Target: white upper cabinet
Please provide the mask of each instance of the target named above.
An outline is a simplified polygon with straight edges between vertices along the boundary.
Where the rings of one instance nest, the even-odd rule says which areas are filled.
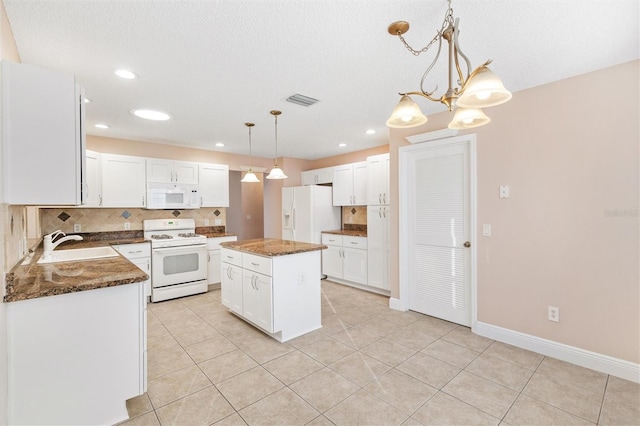
[[[325,168],[304,171],[301,173],[301,177],[302,185],[309,185],[328,184],[333,182],[333,167],[329,167]]]
[[[84,108],[82,90],[72,75],[25,64],[19,64],[2,60],[2,128],[4,191],[6,202],[10,204],[31,205],[79,205],[83,203],[85,155]]]
[[[88,150],[86,152],[86,180],[87,184],[86,189],[86,201],[83,207],[98,207],[102,206],[102,178],[101,153]]]
[[[367,191],[367,161],[337,166],[333,167],[333,206],[362,205],[366,205]]]
[[[229,171],[227,165],[218,164],[200,163],[198,168],[199,182],[199,191],[201,198],[201,207],[229,207]]]
[[[389,198],[389,167],[390,157],[388,153],[374,156],[367,157],[368,176],[367,185],[367,205],[387,205],[390,203]]]
[[[124,207],[128,208],[139,207],[145,207],[145,193],[146,189],[145,174],[145,158],[139,157],[110,154],[101,154],[102,160],[102,183],[103,207]]]
[[[178,161],[162,159],[148,158],[146,161],[146,166],[147,182],[162,183],[173,183],[198,184],[198,163],[192,162]]]

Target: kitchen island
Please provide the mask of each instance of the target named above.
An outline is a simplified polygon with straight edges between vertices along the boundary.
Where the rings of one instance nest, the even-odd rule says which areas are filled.
[[[221,266],[222,270],[221,297],[222,302],[230,311],[280,342],[284,342],[322,327],[321,320],[321,251],[328,246],[280,239],[256,239],[221,243]]]

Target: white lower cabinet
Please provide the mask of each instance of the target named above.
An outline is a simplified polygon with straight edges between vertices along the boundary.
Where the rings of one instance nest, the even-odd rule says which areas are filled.
[[[237,241],[237,236],[227,236],[225,237],[212,237],[207,239],[208,261],[207,269],[208,285],[221,283],[222,275],[221,262],[220,243],[230,241]]]
[[[127,244],[113,245],[112,247],[132,263],[149,275],[149,279],[143,282],[145,290],[145,296],[150,298],[151,292],[151,252],[150,243],[143,243]]]
[[[261,256],[222,247],[221,251],[222,279],[221,300],[223,305],[227,307],[234,313],[280,342],[284,342],[314,330],[321,328],[320,257],[320,250],[272,257]]]
[[[365,285],[367,285],[367,237],[362,237],[341,235],[322,233],[322,243],[328,246],[328,249],[323,250],[322,259],[322,273],[335,281]]]
[[[390,210],[389,206],[367,206],[367,213],[368,254],[368,285],[374,287],[387,291],[390,291],[389,280],[389,220]]]

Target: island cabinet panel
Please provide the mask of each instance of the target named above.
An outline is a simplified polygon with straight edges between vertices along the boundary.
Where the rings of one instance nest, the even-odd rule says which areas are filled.
[[[223,247],[221,253],[222,273],[222,303],[234,313],[279,341],[283,342],[317,329],[321,328],[321,300],[320,277],[321,254],[320,250],[276,256],[262,256]],[[242,266],[238,265],[240,258]]]

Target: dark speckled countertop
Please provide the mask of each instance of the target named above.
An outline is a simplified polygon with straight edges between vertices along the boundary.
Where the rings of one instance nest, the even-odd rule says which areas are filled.
[[[42,254],[43,248],[41,243],[35,251],[15,266],[6,276],[6,294],[3,302],[12,302],[49,296],[134,283],[148,280],[148,275],[141,270],[123,256],[90,260],[41,264],[37,263]],[[113,232],[82,234],[84,241],[70,241],[62,244],[55,250],[102,246],[107,245],[140,243],[145,242],[141,231],[131,231],[127,232]]]
[[[343,229],[341,230],[322,231],[322,233],[338,235],[352,236],[361,237],[367,237],[367,231],[365,228],[364,230],[358,229]]]
[[[308,243],[288,240],[274,239],[254,239],[231,242],[226,242],[220,243],[221,247],[245,252],[258,255],[271,257],[276,256],[281,256],[312,251],[322,250],[328,248],[326,245]]]

